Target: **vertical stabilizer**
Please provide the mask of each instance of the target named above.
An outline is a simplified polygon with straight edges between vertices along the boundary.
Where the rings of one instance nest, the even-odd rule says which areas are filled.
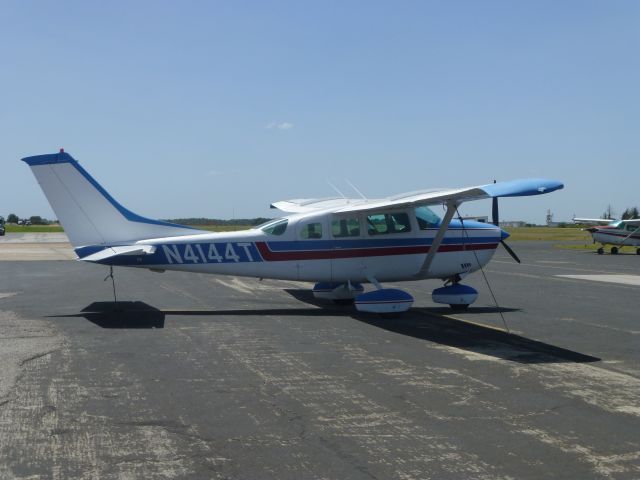
[[[100,185],[86,172],[72,156],[61,150],[60,153],[28,157],[21,159],[30,166],[34,174],[70,241],[74,247],[93,245],[111,245],[121,243],[129,243],[143,239],[198,234],[199,230],[187,227],[141,217],[123,207]]]

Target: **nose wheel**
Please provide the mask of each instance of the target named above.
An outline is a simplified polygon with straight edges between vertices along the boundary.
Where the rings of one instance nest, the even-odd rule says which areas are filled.
[[[460,311],[467,310],[469,306],[469,304],[450,304],[450,308],[455,311]]]
[[[454,310],[462,310],[467,309],[469,305],[475,302],[478,296],[477,290],[467,285],[463,285],[459,283],[455,283],[436,289],[432,293],[432,298],[435,303],[447,304]]]

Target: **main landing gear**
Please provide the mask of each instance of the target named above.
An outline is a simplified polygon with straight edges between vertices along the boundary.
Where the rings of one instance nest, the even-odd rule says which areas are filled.
[[[377,289],[364,293],[364,289],[361,284],[352,282],[342,283],[320,282],[315,285],[313,289],[313,293],[316,298],[327,299],[339,304],[349,304],[353,303],[358,311],[376,313],[398,313],[406,311],[410,308],[413,303],[413,297],[409,294],[401,290],[384,288],[377,282],[373,282]]]
[[[612,255],[616,255],[619,253],[619,249],[616,247],[612,247],[610,252]],[[597,254],[601,255],[605,253],[605,251],[603,247],[599,247],[597,250]]]
[[[372,281],[376,289],[365,293],[362,284],[349,282],[345,283],[319,282],[313,288],[313,293],[316,298],[330,300],[337,304],[345,305],[353,303],[358,311],[374,313],[399,313],[407,311],[412,306],[414,299],[409,293],[398,289],[384,288],[376,281]],[[476,301],[478,294],[477,290],[467,285],[460,284],[460,277],[456,277],[447,281],[444,287],[436,289],[432,292],[432,298],[435,303],[448,304],[453,310],[463,310]]]
[[[612,255],[616,255],[619,253],[620,249],[619,247],[614,247],[616,246],[612,247],[610,252]],[[601,255],[605,253],[604,247],[600,247],[596,250],[597,254]],[[636,254],[639,255],[640,255],[640,248],[637,248],[636,250]]]
[[[338,305],[346,305],[353,304],[356,296],[364,292],[364,288],[361,284],[349,282],[345,283],[321,282],[315,284],[312,291],[315,298],[329,300]]]

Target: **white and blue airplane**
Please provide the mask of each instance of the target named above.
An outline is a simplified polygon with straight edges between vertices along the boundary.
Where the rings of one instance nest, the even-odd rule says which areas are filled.
[[[462,202],[494,198],[494,221],[497,225],[497,198],[545,194],[563,188],[563,183],[542,179],[524,179],[466,188],[413,192],[383,199],[354,199],[340,198],[278,201],[271,206],[289,215],[245,231],[214,233],[143,217],[123,207],[73,158],[61,149],[59,153],[27,157],[23,159],[31,168],[74,248],[79,260],[105,265],[145,268],[159,272],[170,270],[314,282],[313,292],[316,297],[343,303],[353,302],[359,311],[385,313],[407,311],[413,303],[413,297],[405,291],[383,287],[381,282],[440,279],[446,284],[432,292],[434,302],[448,304],[453,308],[465,308],[476,300],[478,291],[460,281],[489,262],[500,242],[518,260],[504,242],[509,235],[494,224],[453,219]],[[442,205],[447,209],[442,219],[428,206]],[[375,288],[365,294],[362,283],[372,284]]]
[[[610,252],[615,255],[619,253],[619,249],[625,246],[636,247],[636,254],[640,255],[640,218],[627,219],[619,220],[615,219],[593,218],[581,218],[573,217],[574,223],[583,224],[595,224],[586,229],[592,236],[594,243],[599,243],[602,245],[596,250],[599,255],[604,254],[604,247],[607,245],[612,245]]]

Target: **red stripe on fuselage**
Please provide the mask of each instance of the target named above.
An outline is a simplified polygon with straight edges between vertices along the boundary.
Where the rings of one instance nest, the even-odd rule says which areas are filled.
[[[319,260],[324,259],[335,259],[364,257],[387,256],[417,254],[425,254],[429,252],[430,246],[383,247],[373,248],[340,248],[328,250],[294,251],[289,251],[275,252],[270,250],[266,242],[256,242],[256,246],[265,261]],[[498,243],[483,243],[479,244],[440,245],[438,252],[470,251],[475,250],[489,250],[497,248]]]
[[[640,234],[634,233],[630,234],[626,233],[620,233],[616,232],[606,231],[600,229],[593,232],[592,233],[600,234],[618,237],[634,239],[640,239]]]

